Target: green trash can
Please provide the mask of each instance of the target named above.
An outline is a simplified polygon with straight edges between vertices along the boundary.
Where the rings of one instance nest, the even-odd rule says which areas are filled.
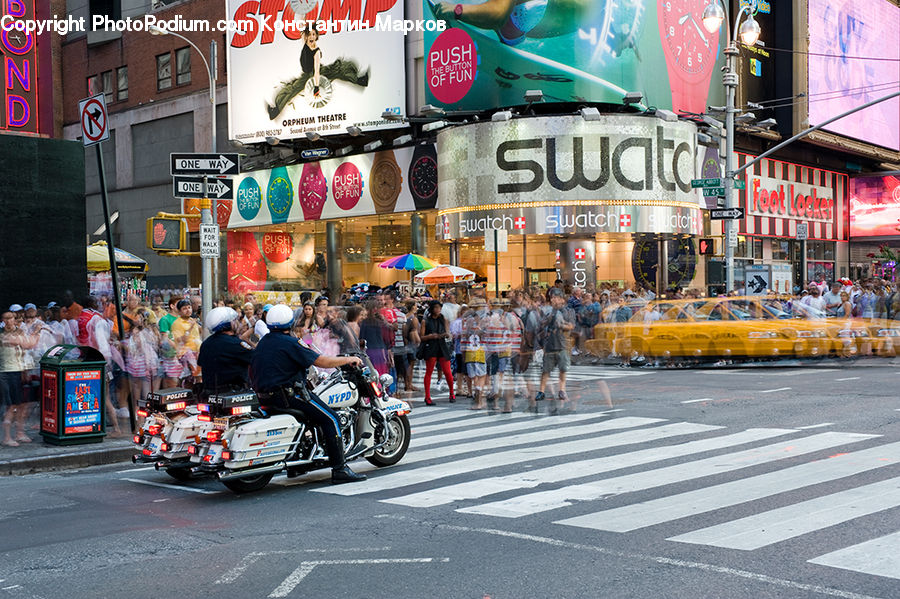
[[[41,434],[47,443],[58,445],[71,445],[101,442],[106,433],[105,403],[107,387],[105,383],[106,361],[101,352],[88,346],[56,345],[47,350],[41,359]]]

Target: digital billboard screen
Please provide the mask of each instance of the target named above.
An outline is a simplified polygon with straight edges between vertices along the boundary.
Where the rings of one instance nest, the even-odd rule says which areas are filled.
[[[571,2],[532,0],[509,3],[496,0],[462,0],[455,2],[423,0],[423,18],[447,22],[447,30],[424,30],[426,102],[446,108],[462,110],[484,110],[525,104],[524,93],[528,90],[542,90],[544,102],[603,102],[621,105],[625,92],[642,92],[644,105],[684,112],[704,113],[708,104],[722,104],[724,96],[721,75],[724,28],[714,35],[706,31],[701,18],[707,0],[633,0],[625,2],[586,0]]]
[[[809,124],[814,125],[897,90],[900,73],[900,7],[887,0],[809,0],[808,19],[809,41],[808,76],[809,98]],[[894,150],[900,150],[900,98],[894,98],[839,120],[825,127],[828,131]]]
[[[851,179],[850,192],[850,231],[852,237],[900,237],[900,175],[887,175],[889,176],[855,177]]]

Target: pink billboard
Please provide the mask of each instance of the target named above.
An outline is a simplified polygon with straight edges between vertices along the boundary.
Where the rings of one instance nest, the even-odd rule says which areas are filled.
[[[886,175],[888,176],[855,177],[851,179],[850,202],[850,231],[851,237],[900,237],[900,175]]]
[[[900,7],[886,0],[809,0],[808,22],[809,42],[808,75],[809,124],[814,125],[897,90],[900,68]],[[900,150],[900,98],[894,98],[829,124],[826,130],[894,150]]]

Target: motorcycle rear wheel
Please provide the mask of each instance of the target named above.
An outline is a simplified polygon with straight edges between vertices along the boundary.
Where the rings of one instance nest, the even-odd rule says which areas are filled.
[[[365,458],[371,463],[379,467],[391,466],[399,462],[405,455],[408,449],[410,441],[410,424],[407,416],[403,415],[391,419],[388,423],[391,435],[388,444],[381,448],[376,450],[373,455]],[[376,442],[379,443],[383,440],[383,431],[380,425],[376,430]]]
[[[237,494],[249,493],[257,491],[265,487],[274,476],[274,472],[269,472],[241,478],[228,479],[221,481],[225,487]]]

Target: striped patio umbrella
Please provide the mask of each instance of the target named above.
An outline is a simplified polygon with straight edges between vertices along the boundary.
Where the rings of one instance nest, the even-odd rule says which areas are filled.
[[[388,268],[413,271],[421,271],[437,267],[438,263],[426,257],[416,254],[409,253],[389,259],[379,264],[380,268]]]

